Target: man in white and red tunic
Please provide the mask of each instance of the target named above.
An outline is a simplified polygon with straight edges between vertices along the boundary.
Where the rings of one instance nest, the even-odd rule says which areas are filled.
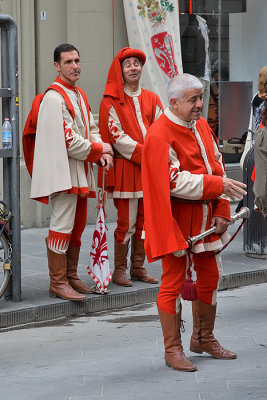
[[[75,47],[69,44],[64,44],[57,47],[54,52],[54,65],[59,75],[54,83],[64,90],[72,105],[75,114],[73,118],[62,95],[55,90],[50,90],[46,92],[41,103],[38,115],[30,198],[46,203],[50,200],[52,208],[49,233],[47,240],[47,249],[50,280],[49,295],[71,300],[86,300],[85,294],[92,291],[78,278],[77,270],[81,241],[81,236],[85,227],[87,216],[87,198],[96,196],[95,187],[91,163],[100,163],[108,169],[112,166],[112,149],[109,143],[103,143],[93,119],[86,95],[81,89],[76,86],[76,82],[80,78],[81,68],[79,52]]]
[[[153,92],[140,88],[139,82],[146,57],[142,51],[127,47],[120,50],[114,59],[109,70],[103,99],[100,106],[99,119],[99,126],[102,139],[111,143],[114,151],[114,167],[108,175],[106,185],[117,209],[117,225],[114,235],[114,265],[113,280],[117,285],[126,286],[131,286],[134,279],[140,280],[149,283],[158,283],[157,279],[149,275],[144,265],[145,256],[144,247],[144,242],[141,236],[144,222],[143,207],[143,196],[141,176],[141,160],[144,140],[147,130],[159,116],[162,112],[162,105],[158,96]],[[132,280],[128,279],[126,275],[128,247],[131,238],[131,260],[130,275]],[[102,182],[100,170],[99,187]]]
[[[159,315],[164,338],[166,364],[174,369],[185,371],[196,371],[195,365],[187,359],[183,351],[180,332],[181,320],[181,308],[180,297],[189,262],[189,257],[193,257],[194,267],[197,276],[196,285],[198,299],[192,303],[193,321],[193,331],[190,347],[191,351],[198,353],[206,352],[217,359],[235,359],[237,354],[223,348],[213,336],[213,331],[216,312],[217,292],[222,274],[221,255],[213,253],[221,248],[228,239],[227,229],[230,219],[229,197],[233,199],[246,193],[243,189],[246,185],[226,177],[221,154],[218,149],[217,143],[206,120],[201,115],[203,100],[203,86],[197,78],[188,74],[181,74],[169,81],[168,92],[169,106],[149,130],[144,145],[142,160],[142,174],[144,198],[145,232],[145,246],[148,262],[162,258],[162,281],[157,301]],[[181,256],[181,251],[188,248],[186,238],[197,235],[215,225],[217,232],[194,244],[192,250]]]

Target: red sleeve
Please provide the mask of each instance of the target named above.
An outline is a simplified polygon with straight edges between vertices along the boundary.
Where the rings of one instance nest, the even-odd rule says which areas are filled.
[[[103,152],[103,147],[101,143],[94,142],[90,142],[92,143],[92,146],[89,154],[86,160],[87,162],[91,162],[97,163],[101,157]]]
[[[214,217],[218,217],[225,218],[230,221],[231,217],[230,212],[230,202],[226,199],[220,198],[216,200],[213,211],[213,215]]]
[[[202,200],[213,199],[215,199],[219,197],[222,193],[223,188],[223,184],[222,177],[213,175],[208,175],[204,174],[203,177],[203,193]]]
[[[130,160],[133,162],[138,164],[141,165],[142,154],[143,146],[142,144],[138,143],[137,143],[134,151],[132,155]]]

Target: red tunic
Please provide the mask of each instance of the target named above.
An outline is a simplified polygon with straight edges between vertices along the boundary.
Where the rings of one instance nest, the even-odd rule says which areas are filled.
[[[122,104],[118,99],[108,96],[104,96],[100,106],[99,119],[99,123],[100,133],[103,141],[113,144],[116,139],[114,134],[109,127],[109,113],[111,106],[115,109],[121,124],[123,131],[132,139],[137,142],[137,144],[130,160],[123,158],[123,154],[115,155],[114,162],[114,168],[107,173],[107,184],[109,192],[116,192],[121,193],[124,198],[134,197],[129,193],[138,193],[142,192],[141,170],[141,160],[144,138],[139,124],[136,117],[135,107],[132,98],[125,93],[124,95],[125,99]],[[146,129],[150,127],[154,121],[157,106],[162,107],[159,97],[155,93],[141,88],[141,94],[138,98],[142,116],[142,120]],[[102,169],[99,169],[99,176],[98,185],[102,187]],[[142,196],[135,195],[138,197]]]
[[[114,198],[142,198],[141,165],[141,160],[144,137],[149,126],[154,122],[158,105],[162,110],[162,105],[158,96],[154,93],[147,90],[141,89],[141,94],[138,93],[138,111],[136,111],[132,96],[126,94],[124,88],[121,64],[125,58],[136,57],[140,59],[143,66],[146,60],[146,56],[141,50],[124,47],[116,55],[113,60],[109,70],[103,99],[100,106],[99,117],[99,123],[100,133],[103,140],[112,144],[116,144],[116,129],[119,135],[118,126],[109,118],[111,109],[116,113],[123,132],[127,136],[125,154],[119,150],[119,154],[115,151],[114,166],[106,175],[106,186],[109,192],[112,192]],[[99,167],[98,180],[98,186],[102,188],[102,175],[103,169]],[[143,125],[141,130],[140,122]],[[129,155],[129,147],[131,150]]]
[[[223,166],[218,156],[219,152],[215,150],[214,140],[207,122],[202,118],[196,122],[197,135],[191,129],[173,122],[166,115],[162,115],[153,125],[148,132],[145,142],[142,159],[142,173],[145,219],[145,247],[148,261],[151,262],[175,251],[187,248],[187,244],[185,240],[188,236],[194,236],[210,228],[211,219],[214,215],[230,219],[230,207],[228,199],[220,198],[222,191],[222,177],[224,173]],[[207,237],[203,243],[196,244],[194,251],[208,251],[220,248],[224,239],[216,234],[212,234]],[[180,208],[174,219],[171,201],[171,196],[195,200],[213,200],[208,205],[176,203],[174,209]],[[178,169],[174,166],[177,170],[177,181],[170,179],[173,167],[169,159],[170,147],[177,160]]]

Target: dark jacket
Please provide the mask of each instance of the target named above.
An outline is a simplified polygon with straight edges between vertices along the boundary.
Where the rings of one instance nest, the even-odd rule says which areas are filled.
[[[253,189],[255,196],[255,203],[262,213],[265,219],[267,219],[267,127],[265,126],[258,130],[255,135],[255,146],[254,150],[255,166],[255,173],[256,175],[254,184]]]
[[[199,77],[203,77],[205,72],[205,62],[206,58],[205,45],[205,41],[199,28],[195,15],[190,15],[189,24],[185,30],[181,38],[181,47],[183,67],[183,72],[191,74]]]

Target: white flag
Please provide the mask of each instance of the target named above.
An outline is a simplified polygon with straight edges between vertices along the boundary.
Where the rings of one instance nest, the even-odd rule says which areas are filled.
[[[103,202],[100,202],[99,210],[98,214],[94,233],[92,243],[89,260],[89,266],[87,267],[88,273],[93,279],[95,282],[99,292],[102,294],[106,293],[109,284],[111,280],[111,274],[109,270],[109,265],[107,243],[106,231],[106,227],[104,217],[104,209]]]
[[[167,107],[167,99],[166,92],[168,81],[173,77],[182,72],[182,64],[180,38],[179,17],[179,10],[178,1],[164,0],[124,0],[124,9],[128,36],[129,46],[133,48],[137,48],[141,50],[146,54],[147,58],[146,64],[143,70],[141,80],[141,86],[158,94],[164,106]]]

